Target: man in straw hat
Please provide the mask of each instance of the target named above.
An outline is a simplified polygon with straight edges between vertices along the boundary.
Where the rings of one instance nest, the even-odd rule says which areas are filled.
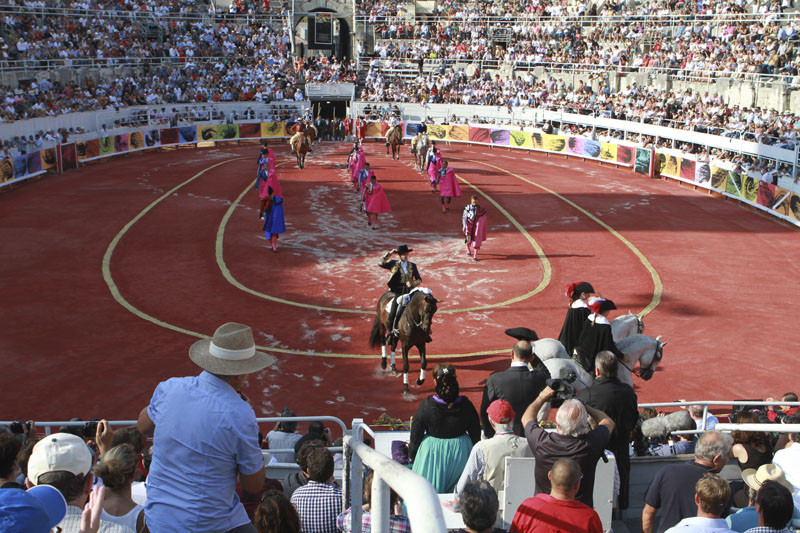
[[[149,405],[141,411],[138,421],[138,429],[146,434],[153,433],[153,458],[148,477],[146,519],[151,531],[177,532],[192,531],[250,533],[255,531],[236,493],[237,474],[245,493],[257,493],[262,487],[265,477],[265,468],[258,440],[258,428],[254,411],[241,393],[248,375],[263,369],[274,361],[273,357],[256,350],[251,328],[238,323],[226,323],[216,330],[212,339],[196,341],[189,350],[190,359],[204,370],[197,376],[168,379],[156,387]]]
[[[765,464],[756,469],[747,469],[742,472],[742,478],[748,488],[748,496],[749,502],[748,506],[740,509],[735,513],[726,518],[727,525],[733,530],[742,533],[759,525],[759,513],[757,507],[759,490],[768,482],[773,482],[785,487],[791,500],[792,485],[786,479],[783,471],[779,466],[772,464]],[[786,526],[787,518],[781,527]],[[792,512],[790,509],[789,515],[790,519]]]

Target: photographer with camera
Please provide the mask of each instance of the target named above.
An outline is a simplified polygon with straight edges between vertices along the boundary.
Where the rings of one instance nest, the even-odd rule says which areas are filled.
[[[528,407],[522,418],[526,438],[536,460],[534,473],[536,485],[536,493],[550,493],[551,483],[547,475],[558,459],[573,459],[580,467],[583,477],[576,499],[592,507],[595,472],[597,461],[604,455],[604,450],[615,427],[614,421],[603,412],[574,399],[574,389],[566,382],[556,379],[548,381],[548,385]],[[537,413],[549,400],[552,408],[558,408],[556,415],[556,432],[550,433],[536,424]],[[587,413],[596,427],[592,430],[588,430]]]

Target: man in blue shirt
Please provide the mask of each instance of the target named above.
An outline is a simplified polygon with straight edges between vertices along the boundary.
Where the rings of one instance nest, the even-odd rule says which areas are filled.
[[[161,533],[200,531],[211,533],[256,533],[236,493],[237,475],[245,493],[259,493],[265,478],[265,467],[258,441],[258,428],[254,411],[241,392],[248,375],[269,366],[274,360],[272,356],[256,351],[251,329],[243,324],[228,323],[218,327],[213,338],[194,342],[189,353],[191,360],[204,370],[200,375],[166,380],[157,386],[149,405],[141,411],[138,421],[138,429],[146,434],[153,433],[153,457],[147,484],[146,518],[150,531]]]

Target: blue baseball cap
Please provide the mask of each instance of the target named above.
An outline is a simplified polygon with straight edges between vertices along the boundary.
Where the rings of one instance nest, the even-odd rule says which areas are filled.
[[[51,529],[60,523],[66,515],[67,504],[61,492],[49,485],[40,485],[32,488],[27,491],[20,489],[0,489],[0,531],[7,533],[49,533]]]

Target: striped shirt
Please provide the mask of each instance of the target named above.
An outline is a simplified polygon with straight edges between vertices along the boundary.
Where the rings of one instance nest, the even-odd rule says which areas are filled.
[[[389,523],[390,527],[390,533],[411,533],[410,523],[407,517],[400,515],[391,514]],[[338,516],[336,523],[338,529],[346,533],[352,532],[352,518],[351,509],[349,508]],[[371,533],[371,515],[369,511],[362,511],[362,533]]]

